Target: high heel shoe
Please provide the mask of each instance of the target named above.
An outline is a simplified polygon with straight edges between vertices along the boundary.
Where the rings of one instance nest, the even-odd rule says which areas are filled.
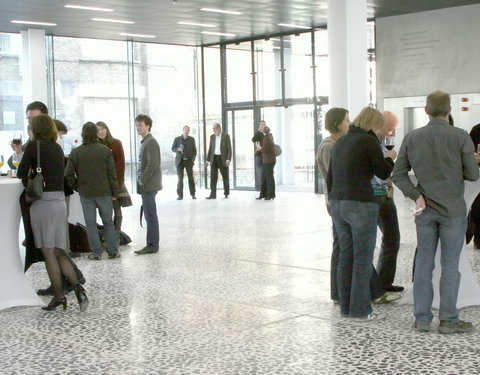
[[[63,310],[66,310],[67,306],[67,300],[65,296],[64,297],[58,298],[59,297],[54,297],[47,306],[42,307],[42,310],[51,311],[55,310],[59,305],[63,305]]]
[[[89,303],[89,301],[86,295],[85,289],[79,284],[77,284],[74,289],[74,290],[81,312],[85,312],[87,310]]]

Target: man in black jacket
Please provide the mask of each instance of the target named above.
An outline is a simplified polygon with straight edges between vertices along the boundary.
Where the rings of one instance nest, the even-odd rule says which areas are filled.
[[[194,137],[189,136],[190,130],[190,126],[184,126],[182,135],[175,138],[171,150],[176,153],[175,163],[177,168],[178,181],[177,188],[177,193],[178,197],[177,200],[183,200],[183,189],[184,169],[186,169],[187,173],[190,194],[192,199],[196,199],[195,193],[196,193],[193,175],[193,168],[197,152]]]
[[[229,173],[228,168],[230,164],[232,155],[232,148],[230,138],[228,134],[222,132],[221,126],[219,123],[215,123],[212,128],[214,132],[210,138],[210,143],[207,155],[206,165],[211,164],[211,182],[210,186],[211,190],[210,196],[205,199],[216,199],[216,188],[218,177],[218,171],[219,169],[223,180],[225,198],[228,198],[229,194]]]

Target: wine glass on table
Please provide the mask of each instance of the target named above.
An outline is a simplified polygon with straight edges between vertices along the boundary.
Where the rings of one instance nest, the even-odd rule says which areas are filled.
[[[384,139],[383,143],[385,147],[389,150],[392,150],[395,146],[395,137],[393,136],[388,136]]]
[[[16,176],[16,171],[21,162],[22,156],[23,158],[23,152],[22,154],[14,153],[12,159],[12,164],[14,165],[15,169],[12,174],[14,176]]]
[[[3,164],[4,166],[4,156],[2,155],[0,155],[0,175],[1,175]]]

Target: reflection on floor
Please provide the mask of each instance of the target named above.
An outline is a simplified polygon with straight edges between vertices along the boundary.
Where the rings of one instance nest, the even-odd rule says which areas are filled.
[[[92,304],[87,313],[80,314],[73,294],[68,296],[69,307],[66,311],[45,312],[38,307],[21,307],[0,311],[0,361],[2,374],[357,374],[473,374],[479,372],[478,331],[469,334],[443,336],[437,333],[423,334],[413,331],[412,306],[386,305],[377,308],[388,315],[385,320],[373,323],[347,320],[339,316],[338,307],[329,300],[330,222],[321,197],[310,193],[280,193],[275,201],[256,201],[254,192],[232,192],[229,199],[205,200],[208,192],[200,191],[197,200],[176,201],[173,193],[159,193],[158,200],[161,234],[160,253],[138,257],[132,252],[144,245],[145,232],[138,224],[138,205],[125,210],[124,230],[133,237],[133,245],[121,248],[122,258],[116,260],[88,261],[85,257],[76,261],[87,277],[86,288]],[[412,258],[415,242],[410,201],[397,197],[402,233],[401,249],[396,284],[409,286]],[[43,264],[36,264],[27,272],[36,290],[49,283]],[[480,308],[466,308],[461,316],[480,327]],[[480,269],[480,254],[468,249],[475,271]]]

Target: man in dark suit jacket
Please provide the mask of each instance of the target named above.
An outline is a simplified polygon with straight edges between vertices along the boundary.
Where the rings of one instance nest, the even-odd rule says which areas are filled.
[[[207,158],[206,165],[211,164],[211,191],[210,196],[205,199],[216,199],[216,188],[218,176],[218,170],[220,169],[223,181],[225,198],[228,198],[229,194],[229,176],[228,167],[229,167],[232,155],[232,150],[231,141],[229,135],[222,132],[220,124],[215,123],[212,128],[214,133],[210,138],[210,143]]]
[[[178,200],[183,200],[183,189],[184,169],[187,169],[187,174],[190,194],[192,199],[196,199],[195,194],[195,184],[193,176],[193,167],[197,152],[194,138],[189,136],[190,128],[189,126],[183,126],[183,135],[175,138],[171,150],[176,153],[175,162],[177,170],[178,179],[177,190]]]

